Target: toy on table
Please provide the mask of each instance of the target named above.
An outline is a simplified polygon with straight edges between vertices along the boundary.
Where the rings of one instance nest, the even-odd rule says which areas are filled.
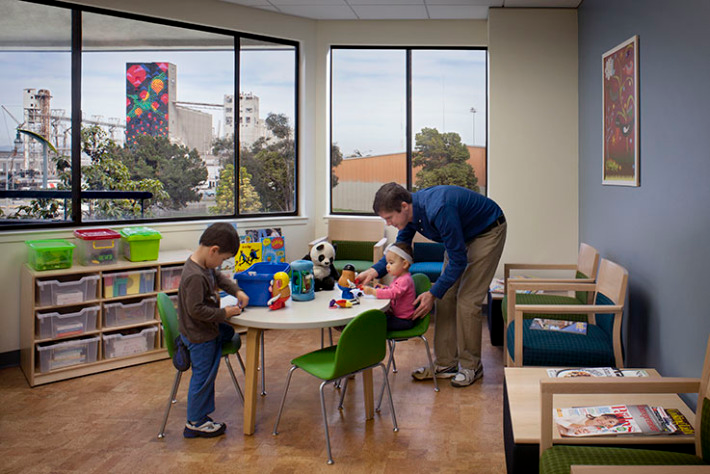
[[[342,292],[342,299],[351,300],[357,297],[354,295],[353,290],[357,289],[357,285],[353,282],[356,280],[355,269],[352,264],[346,264],[337,283],[339,288]]]
[[[329,308],[349,308],[360,303],[358,298],[354,298],[352,299],[334,299],[329,302]]]
[[[304,260],[310,260],[313,262],[314,284],[315,291],[326,290],[332,290],[339,277],[337,270],[333,263],[335,256],[335,248],[329,242],[325,241],[313,246],[309,254],[304,257]]]
[[[292,276],[291,287],[292,299],[295,301],[307,301],[315,299],[313,279],[313,262],[306,260],[297,260],[291,263]]]
[[[285,307],[285,304],[291,295],[291,292],[289,286],[289,277],[287,273],[283,272],[276,272],[270,284],[269,289],[272,296],[267,302],[267,306],[272,310],[276,310]]]

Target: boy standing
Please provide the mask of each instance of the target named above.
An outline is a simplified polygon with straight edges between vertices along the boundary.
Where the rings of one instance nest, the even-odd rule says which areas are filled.
[[[226,424],[222,422],[215,422],[208,415],[215,410],[215,394],[214,385],[219,365],[223,343],[233,340],[240,345],[239,335],[235,333],[233,328],[225,322],[228,318],[240,314],[243,308],[247,306],[249,299],[233,280],[222,274],[218,269],[224,260],[235,257],[239,248],[239,240],[235,227],[226,223],[216,223],[207,228],[200,238],[198,248],[188,259],[184,265],[178,294],[178,318],[181,337],[189,349],[192,366],[192,374],[188,391],[187,414],[187,422],[183,434],[186,438],[219,436],[225,432]],[[220,289],[236,297],[239,305],[220,308],[219,293]]]

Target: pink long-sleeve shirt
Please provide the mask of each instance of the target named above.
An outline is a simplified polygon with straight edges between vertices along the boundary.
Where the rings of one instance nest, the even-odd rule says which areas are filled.
[[[390,309],[395,317],[402,319],[411,319],[414,312],[414,301],[416,298],[416,294],[414,282],[410,273],[406,273],[394,279],[394,281],[387,287],[377,289],[376,296],[379,299],[390,299]]]

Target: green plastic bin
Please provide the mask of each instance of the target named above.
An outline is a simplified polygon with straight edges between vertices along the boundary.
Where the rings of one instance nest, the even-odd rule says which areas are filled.
[[[160,232],[147,227],[128,227],[120,230],[122,252],[125,258],[130,261],[142,261],[157,260],[159,253],[159,247],[161,236]]]
[[[74,244],[63,239],[50,239],[48,240],[34,240],[25,242],[28,248],[28,263],[34,269],[39,271],[68,268],[72,266]]]

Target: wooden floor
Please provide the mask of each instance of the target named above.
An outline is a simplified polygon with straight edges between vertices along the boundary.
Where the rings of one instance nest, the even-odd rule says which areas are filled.
[[[370,422],[364,421],[361,377],[351,380],[343,412],[337,410],[339,392],[332,385],[325,388],[334,465],[328,466],[318,392],[318,380],[298,370],[294,375],[277,436],[271,434],[291,358],[320,346],[319,330],[266,331],[266,396],[258,399],[256,433],[251,437],[242,435],[242,408],[226,369],[221,366],[217,382],[217,408],[212,418],[228,423],[227,435],[214,439],[183,439],[182,434],[186,413],[185,404],[189,373],[184,377],[169,419],[165,440],[157,437],[175,371],[168,360],[30,388],[19,368],[0,369],[0,473],[138,473],[221,472],[295,473],[384,472],[503,473],[505,469],[502,427],[502,348],[490,346],[488,332],[484,325],[483,342],[484,377],[469,388],[452,388],[448,381],[441,381],[441,391],[435,394],[432,382],[414,382],[409,371],[427,362],[421,340],[398,343],[396,353],[399,373],[391,375],[399,432],[394,434],[388,406]],[[376,394],[382,380],[379,369],[375,374]],[[244,374],[237,370],[241,387]],[[434,338],[431,328],[427,339]]]

